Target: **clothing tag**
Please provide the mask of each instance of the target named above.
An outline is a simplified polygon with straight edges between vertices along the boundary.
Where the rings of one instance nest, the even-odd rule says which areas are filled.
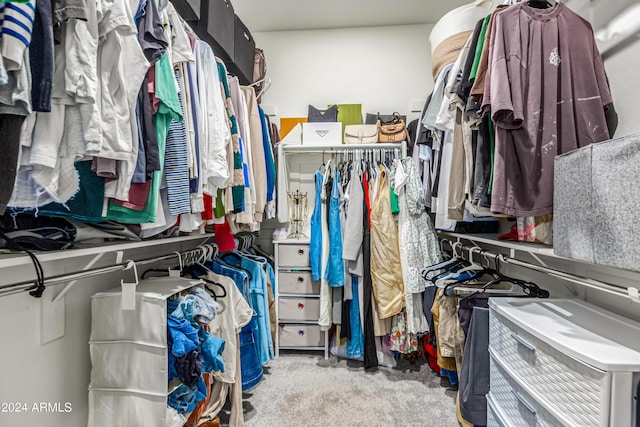
[[[122,310],[130,310],[135,311],[136,307],[136,283],[123,283],[121,284],[122,288]]]
[[[169,277],[180,277],[181,271],[177,269],[169,269]]]

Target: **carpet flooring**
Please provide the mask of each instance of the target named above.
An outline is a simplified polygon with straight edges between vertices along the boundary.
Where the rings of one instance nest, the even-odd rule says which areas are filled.
[[[401,360],[397,368],[381,368],[373,372],[365,372],[361,363],[331,356],[327,361],[320,354],[298,353],[281,353],[280,357],[270,362],[265,371],[264,379],[258,386],[244,394],[243,407],[246,427],[363,426],[429,426],[448,427],[459,426],[455,414],[455,403],[456,389],[432,372],[426,363],[418,362],[414,364]],[[228,417],[224,410],[220,418],[224,423]]]

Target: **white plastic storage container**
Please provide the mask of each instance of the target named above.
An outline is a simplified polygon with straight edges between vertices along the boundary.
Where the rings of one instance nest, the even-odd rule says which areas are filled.
[[[636,404],[638,385],[640,381],[640,323],[625,318],[578,300],[552,300],[501,298],[491,298],[490,303],[490,336],[491,372],[489,397],[494,407],[494,413],[506,415],[508,419],[503,420],[506,425],[530,425],[613,426],[637,426]]]

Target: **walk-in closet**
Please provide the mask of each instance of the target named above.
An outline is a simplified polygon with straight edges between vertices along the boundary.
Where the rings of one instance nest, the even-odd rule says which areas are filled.
[[[339,426],[640,427],[640,233],[636,189],[640,174],[640,121],[635,104],[640,97],[640,2],[633,0],[402,0],[297,1],[293,0],[0,0],[0,342],[0,426],[101,427],[272,427]]]

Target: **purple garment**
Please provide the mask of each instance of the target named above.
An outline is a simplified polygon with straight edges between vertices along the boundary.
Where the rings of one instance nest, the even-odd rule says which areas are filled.
[[[612,102],[604,68],[590,24],[561,3],[547,9],[535,9],[521,2],[496,15],[492,31],[489,64],[490,71],[489,94],[485,91],[484,112],[489,108],[496,125],[495,170],[492,191],[491,210],[517,216],[535,216],[553,213],[553,172],[555,156],[594,143],[609,139],[604,107]]]

